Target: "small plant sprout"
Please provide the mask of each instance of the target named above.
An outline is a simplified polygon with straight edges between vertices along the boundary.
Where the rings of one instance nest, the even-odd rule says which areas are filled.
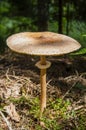
[[[7,44],[9,48],[16,52],[25,54],[32,55],[40,56],[40,61],[36,63],[36,65],[40,70],[40,77],[41,93],[40,110],[40,117],[42,117],[42,114],[44,110],[46,107],[46,72],[47,68],[49,68],[51,64],[49,61],[46,61],[46,56],[58,56],[66,54],[74,51],[80,48],[81,46],[77,41],[69,37],[64,35],[51,32],[25,32],[21,33],[15,34],[11,36],[7,39]]]

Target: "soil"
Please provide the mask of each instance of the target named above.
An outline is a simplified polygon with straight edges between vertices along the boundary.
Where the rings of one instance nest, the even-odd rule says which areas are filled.
[[[19,120],[18,122],[16,118],[14,118],[14,119],[8,115],[10,114],[5,111],[3,111],[3,108],[11,103],[9,99],[11,97],[17,99],[15,98],[20,98],[23,94],[28,95],[31,99],[36,97],[40,98],[40,73],[39,69],[35,66],[36,63],[39,59],[39,57],[34,56],[20,55],[12,52],[8,50],[5,54],[1,55],[0,56],[0,109],[3,113],[6,119],[8,119],[9,123],[12,127],[13,129],[11,130],[35,130],[35,124],[39,123],[39,121],[38,121],[32,117],[30,117],[24,112],[27,110],[27,106],[25,109],[22,105],[16,104],[16,110],[19,114],[19,118],[21,118],[20,122]],[[73,109],[76,110],[81,110],[78,114],[78,116],[84,115],[86,112],[86,56],[65,56],[61,57],[47,57],[47,61],[48,60],[52,63],[50,68],[47,71],[47,99],[50,99],[55,100],[56,98],[60,98],[64,100],[68,99],[69,100],[71,101]],[[61,122],[65,124],[64,130],[71,130],[75,127],[76,129],[74,130],[78,130],[76,126],[80,125],[79,124],[78,118],[77,120],[68,120],[69,124],[67,122],[63,121]],[[0,130],[7,130],[9,129],[1,114],[0,115]],[[26,128],[26,124],[30,123],[30,118],[33,118],[33,121],[31,127]],[[86,116],[84,120],[85,122]],[[84,130],[85,126],[82,130]],[[53,129],[48,129],[51,130]]]

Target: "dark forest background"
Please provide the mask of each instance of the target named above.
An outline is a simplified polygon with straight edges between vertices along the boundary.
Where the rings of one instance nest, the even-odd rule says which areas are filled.
[[[4,52],[6,48],[6,38],[10,35],[14,33],[20,32],[33,31],[51,31],[68,35],[74,38],[80,42],[82,46],[82,47],[86,48],[86,1],[84,0],[77,0],[79,1],[71,0],[23,0],[0,0],[0,53]]]

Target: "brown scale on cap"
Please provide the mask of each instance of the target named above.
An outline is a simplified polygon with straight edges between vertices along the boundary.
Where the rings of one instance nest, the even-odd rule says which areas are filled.
[[[50,44],[50,43],[54,43],[58,41],[58,42],[61,42],[62,39],[60,38],[61,36],[59,36],[58,39],[57,36],[55,35],[55,33],[51,33],[51,32],[26,32],[26,33],[21,33],[22,36],[27,37],[34,39],[35,41],[37,41],[37,44],[49,43]],[[36,43],[36,42],[35,43]]]

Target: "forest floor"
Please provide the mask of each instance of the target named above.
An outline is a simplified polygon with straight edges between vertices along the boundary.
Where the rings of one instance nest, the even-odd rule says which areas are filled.
[[[39,59],[39,57],[23,55],[19,55],[12,52],[7,52],[3,55],[0,55],[0,130],[86,130],[86,56],[68,57],[69,56],[61,57],[47,57],[47,60],[51,61],[51,66],[47,71],[47,107],[43,114],[43,118],[39,119],[40,105],[40,78],[39,74],[40,74],[39,70],[35,65],[35,64]]]

